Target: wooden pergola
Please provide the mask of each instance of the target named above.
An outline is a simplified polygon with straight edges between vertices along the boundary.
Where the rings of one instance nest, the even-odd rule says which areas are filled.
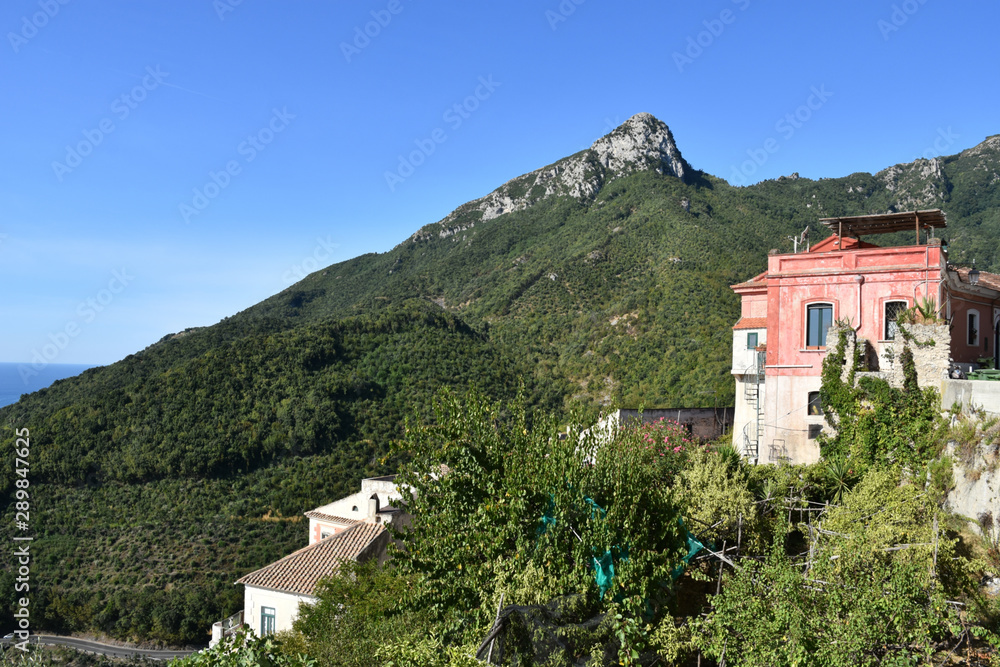
[[[943,211],[939,209],[861,216],[826,218],[819,220],[838,236],[838,251],[841,247],[841,240],[846,232],[848,236],[860,239],[862,235],[889,233],[914,229],[916,234],[916,244],[920,245],[920,231],[946,227],[946,217]]]

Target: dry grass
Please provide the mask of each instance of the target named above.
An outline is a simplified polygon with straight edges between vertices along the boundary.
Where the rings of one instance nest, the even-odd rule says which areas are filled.
[[[970,414],[961,413],[954,418],[947,434],[948,439],[954,443],[956,457],[966,471],[965,476],[970,479],[978,479],[983,471],[994,471],[1000,463],[1000,417],[995,416],[984,419],[982,413],[974,412]],[[981,458],[981,466],[977,464]]]
[[[1000,526],[995,521],[991,512],[983,512],[976,518],[981,531],[980,540],[980,545],[985,553],[985,557],[990,566],[996,571],[1000,571]]]

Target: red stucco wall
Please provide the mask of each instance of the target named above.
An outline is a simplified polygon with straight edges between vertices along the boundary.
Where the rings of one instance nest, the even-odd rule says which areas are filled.
[[[875,344],[884,339],[885,303],[894,300],[905,301],[909,307],[926,296],[939,300],[939,286],[943,273],[943,258],[939,246],[916,246],[912,247],[864,249],[825,253],[803,253],[791,255],[770,255],[769,260],[767,286],[768,347],[768,375],[818,375],[825,350],[806,350],[806,311],[809,304],[824,303],[832,305],[834,321],[845,318],[865,338]]]

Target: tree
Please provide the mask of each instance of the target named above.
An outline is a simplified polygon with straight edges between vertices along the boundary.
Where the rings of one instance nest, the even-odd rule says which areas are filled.
[[[687,550],[674,491],[665,483],[657,455],[637,431],[627,431],[605,443],[571,428],[563,437],[555,421],[545,416],[530,423],[522,399],[509,406],[491,403],[473,393],[462,400],[449,392],[438,397],[435,423],[408,427],[403,449],[410,460],[396,482],[414,491],[406,506],[413,518],[412,526],[401,535],[403,545],[392,564],[412,586],[402,598],[402,608],[425,616],[449,645],[473,644],[485,637],[501,604],[533,608],[557,626],[547,628],[575,651],[608,650],[629,657],[646,649],[644,636],[651,624],[668,613],[673,574]],[[549,651],[553,645],[526,643],[513,624],[506,644],[531,654]],[[621,623],[599,623],[613,608]],[[614,633],[623,627],[635,628],[626,635]]]
[[[813,526],[808,561],[786,555],[783,539],[776,540],[764,561],[742,560],[740,569],[730,576],[722,593],[712,599],[712,612],[696,632],[696,641],[708,656],[732,664],[755,666],[776,665],[873,666],[887,664],[925,664],[938,650],[955,648],[971,634],[996,644],[999,638],[989,630],[989,610],[977,603],[976,580],[981,564],[960,556],[956,549],[957,540],[948,538],[935,517],[940,513],[934,499],[920,487],[900,479],[899,470],[873,469],[845,498],[845,505],[831,508],[822,518],[822,531]],[[956,598],[973,602],[966,607],[955,603]]]
[[[396,603],[406,592],[409,582],[399,575],[399,571],[393,567],[381,568],[376,559],[362,564],[347,561],[341,565],[336,575],[320,582],[315,594],[319,601],[316,605],[302,605],[293,629],[305,637],[307,653],[322,664],[349,667],[378,667],[383,664],[376,654],[379,647],[389,639],[411,635],[424,628],[416,615],[402,612]]]

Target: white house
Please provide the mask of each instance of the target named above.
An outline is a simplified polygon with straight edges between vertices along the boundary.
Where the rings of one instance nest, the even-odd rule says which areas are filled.
[[[309,544],[314,543],[345,530],[363,520],[374,517],[381,523],[398,522],[402,517],[402,512],[392,504],[402,497],[395,483],[395,475],[363,479],[360,491],[305,513],[310,520],[309,531]]]
[[[314,543],[243,577],[236,582],[245,585],[244,621],[259,636],[291,629],[293,622],[297,617],[300,603],[312,604],[316,602],[315,592],[318,581],[336,573],[341,563],[348,560],[363,562],[376,558],[383,560],[390,537],[383,524],[368,519],[327,538]]]
[[[316,603],[315,591],[319,581],[336,573],[341,563],[347,561],[365,562],[374,558],[384,563],[390,535],[384,524],[404,527],[409,521],[409,516],[393,504],[402,498],[392,475],[361,480],[361,491],[305,513],[309,520],[308,546],[239,579],[236,583],[245,585],[244,611],[213,625],[211,646],[245,624],[259,636],[290,629],[302,603],[311,604]]]

